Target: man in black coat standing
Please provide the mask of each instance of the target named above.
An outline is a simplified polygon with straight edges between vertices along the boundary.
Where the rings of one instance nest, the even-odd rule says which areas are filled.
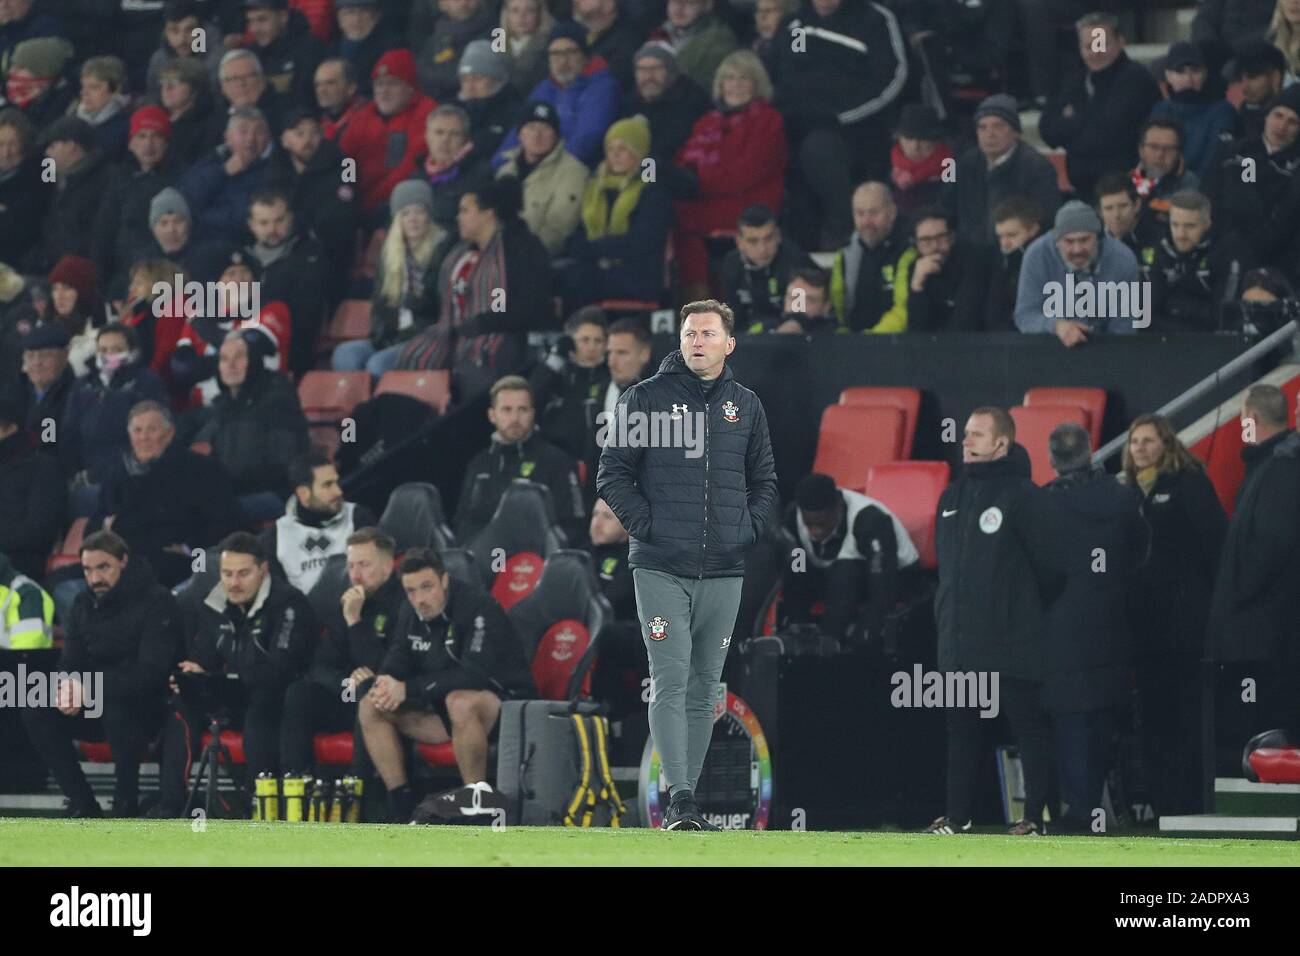
[[[6,555],[18,571],[37,581],[44,579],[46,560],[52,546],[63,530],[67,501],[64,479],[53,455],[44,454],[41,444],[33,434],[24,427],[22,414],[12,401],[0,399],[0,552]]]
[[[1053,508],[1046,492],[1031,483],[1028,455],[1015,441],[1015,422],[1003,408],[979,407],[971,413],[964,429],[962,474],[943,492],[938,505],[936,540],[940,584],[935,598],[939,672],[986,674],[998,680],[999,705],[1006,708],[1021,753],[1026,793],[1025,818],[1011,831],[1021,836],[1041,832],[1043,811],[1051,784],[1051,730],[1042,702],[1044,612],[1060,582],[1060,560],[1053,542]],[[924,831],[942,836],[970,831],[974,782],[983,750],[981,712],[971,707],[948,706],[947,811]]]
[[[1237,755],[1248,738],[1258,732],[1280,728],[1293,735],[1300,731],[1300,566],[1300,434],[1288,427],[1288,404],[1285,394],[1274,385],[1256,385],[1247,392],[1242,411],[1246,476],[1240,488],[1221,557],[1210,617],[1210,635],[1216,644],[1218,660],[1233,666],[1233,678],[1220,699],[1228,706],[1218,722],[1223,753]]]
[[[629,558],[651,671],[649,723],[670,792],[670,804],[661,824],[663,829],[718,830],[701,815],[694,795],[712,735],[714,699],[739,609],[746,552],[776,519],[777,482],[765,412],[756,394],[738,383],[726,361],[736,344],[732,309],[715,299],[688,303],[681,311],[680,349],[665,357],[658,374],[628,389],[619,401],[613,421],[606,421],[596,489],[631,536]],[[662,441],[665,422],[669,440]]]
[[[1150,535],[1141,515],[1138,494],[1092,464],[1088,431],[1076,424],[1061,424],[1049,437],[1049,456],[1058,477],[1047,487],[1060,516],[1058,544],[1066,577],[1064,590],[1047,612],[1045,629],[1044,704],[1050,713],[1064,812],[1054,816],[1054,830],[1084,833],[1096,831],[1096,810],[1100,807],[1116,713],[1129,699],[1130,654],[1126,599],[1133,572],[1146,558]]]

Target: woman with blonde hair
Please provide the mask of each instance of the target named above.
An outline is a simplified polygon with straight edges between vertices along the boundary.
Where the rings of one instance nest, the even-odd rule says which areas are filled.
[[[1123,452],[1121,480],[1141,492],[1143,515],[1151,531],[1151,547],[1147,563],[1137,571],[1130,593],[1130,616],[1148,792],[1157,815],[1208,812],[1201,804],[1200,724],[1203,705],[1201,663],[1206,653],[1206,626],[1218,563],[1227,528],[1227,517],[1203,464],[1189,452],[1165,417],[1146,413],[1133,420]]]
[[[1284,86],[1292,84],[1300,75],[1300,0],[1278,0],[1265,37],[1283,53],[1287,63],[1287,73],[1284,79]]]
[[[511,83],[524,97],[528,97],[536,86],[548,75],[547,45],[555,20],[543,0],[506,0],[501,7],[500,26],[505,32],[507,49],[512,58]]]

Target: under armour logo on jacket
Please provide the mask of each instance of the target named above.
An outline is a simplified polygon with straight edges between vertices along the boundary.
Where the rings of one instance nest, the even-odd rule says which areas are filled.
[[[330,547],[330,539],[325,536],[308,536],[304,542],[305,549],[309,551],[316,550],[324,552]]]

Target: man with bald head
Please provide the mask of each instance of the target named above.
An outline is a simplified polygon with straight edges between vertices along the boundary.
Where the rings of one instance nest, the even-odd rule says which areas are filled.
[[[915,253],[910,250],[905,224],[899,220],[898,211],[888,186],[881,182],[869,181],[859,185],[851,196],[854,233],[847,245],[837,253],[832,270],[831,291],[832,305],[840,327],[855,332],[902,330],[906,328],[907,312],[907,284],[895,284],[895,276],[904,255],[914,259]]]

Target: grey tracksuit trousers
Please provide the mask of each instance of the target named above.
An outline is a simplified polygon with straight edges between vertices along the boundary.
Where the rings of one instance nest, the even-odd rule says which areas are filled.
[[[637,607],[648,655],[650,674],[649,727],[668,786],[696,789],[712,735],[714,701],[739,608],[743,577],[696,579],[640,568],[633,570]]]

